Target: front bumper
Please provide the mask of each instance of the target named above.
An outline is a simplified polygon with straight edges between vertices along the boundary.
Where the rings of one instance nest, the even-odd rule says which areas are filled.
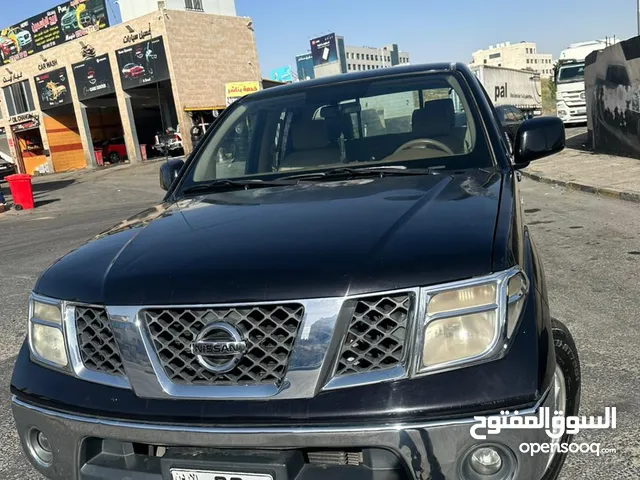
[[[532,455],[520,453],[519,447],[523,443],[544,443],[550,441],[543,430],[506,430],[485,440],[474,440],[470,434],[470,428],[475,422],[474,418],[433,422],[393,424],[374,426],[223,428],[204,426],[187,426],[119,421],[60,412],[24,402],[14,396],[12,402],[13,413],[22,444],[31,462],[42,474],[54,480],[76,480],[121,478],[155,480],[168,479],[171,459],[137,456],[134,444],[150,446],[177,447],[198,447],[195,454],[191,454],[191,468],[205,469],[221,460],[219,449],[224,449],[223,457],[227,460],[234,449],[249,450],[254,454],[277,451],[284,452],[307,449],[340,449],[371,448],[393,453],[397,457],[402,470],[401,476],[385,477],[415,480],[460,478],[460,465],[465,453],[473,447],[482,443],[498,444],[511,450],[517,460],[517,469],[514,479],[542,479],[549,457],[542,454]],[[28,440],[29,432],[35,428],[44,433],[50,440],[54,458],[50,466],[39,464],[31,455]],[[356,466],[347,466],[333,472],[330,468],[324,474],[337,478],[378,478],[369,471],[370,476],[362,477]],[[286,468],[275,475],[275,479],[298,480],[312,477],[304,474],[305,465],[294,472]],[[553,407],[552,395],[546,394],[536,407],[520,412],[521,415],[535,415],[540,407]],[[239,472],[248,467],[243,463],[233,463]],[[185,467],[184,461],[176,466]]]

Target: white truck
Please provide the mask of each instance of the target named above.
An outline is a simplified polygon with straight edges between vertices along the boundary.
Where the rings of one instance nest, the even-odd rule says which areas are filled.
[[[528,70],[522,70],[484,65],[471,65],[470,68],[482,84],[495,105],[511,105],[517,107],[530,117],[542,115],[542,95],[540,75],[536,72]]]
[[[584,76],[585,62],[586,57],[594,51],[601,50],[614,43],[610,40],[597,40],[572,44],[562,51],[555,68],[557,116],[567,125],[587,122],[586,99]]]

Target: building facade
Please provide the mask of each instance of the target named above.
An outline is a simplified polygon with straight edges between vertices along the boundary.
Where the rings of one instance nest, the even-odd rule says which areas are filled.
[[[346,71],[358,71],[392,67],[392,66],[399,65],[409,64],[409,53],[400,51],[397,44],[390,44],[379,48],[363,46],[362,47],[350,46],[345,46],[346,54]]]
[[[118,1],[123,23],[144,15],[163,9],[178,11],[191,11],[219,15],[236,16],[235,0],[120,0]]]
[[[553,73],[554,63],[551,54],[539,53],[535,42],[522,42],[513,44],[507,42],[494,45],[490,45],[488,49],[475,51],[472,55],[473,59],[471,65],[485,65],[512,68],[522,70],[528,69],[539,73],[544,78],[552,77]]]
[[[171,128],[181,131],[186,154],[192,149],[189,131],[199,113],[223,109],[226,105],[226,84],[230,82],[260,82],[260,74],[254,34],[248,18],[166,10],[167,16],[154,12],[81,37],[0,67],[0,135],[5,135],[12,155],[21,171],[29,174],[59,172],[97,165],[96,150],[138,163],[149,154],[157,134]]]

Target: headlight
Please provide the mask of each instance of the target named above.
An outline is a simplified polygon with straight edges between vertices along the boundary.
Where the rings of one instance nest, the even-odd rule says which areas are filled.
[[[29,342],[31,351],[34,358],[39,362],[62,368],[67,367],[68,363],[67,348],[63,330],[62,303],[56,300],[32,297],[30,301],[29,312]]]
[[[420,362],[418,366],[418,373],[438,370],[469,363],[496,355],[514,333],[523,309],[528,289],[528,281],[526,275],[518,269],[508,271],[482,278],[433,289],[427,289],[427,302],[425,320],[422,330],[422,340]]]

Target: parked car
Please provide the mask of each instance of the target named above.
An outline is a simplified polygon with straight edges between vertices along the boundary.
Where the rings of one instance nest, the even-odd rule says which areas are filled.
[[[123,73],[124,78],[134,79],[139,77],[145,74],[145,69],[143,66],[132,63],[129,63],[124,66],[122,70],[122,75]]]
[[[5,179],[6,177],[17,173],[16,167],[15,164],[4,159],[0,158],[0,181]]]
[[[502,126],[504,130],[507,134],[513,145],[519,128],[526,119],[524,112],[516,107],[511,105],[502,105],[500,106],[496,106],[496,110]]]
[[[120,161],[127,158],[127,152],[124,137],[117,137],[107,141],[103,143],[102,147],[103,153],[103,158],[108,161],[112,164],[120,163]]]
[[[524,222],[518,170],[565,147],[564,127],[558,118],[542,117],[524,121],[517,132],[515,156],[506,148],[496,112],[475,76],[464,64],[439,63],[374,70],[316,79],[260,91],[233,103],[186,161],[173,159],[161,164],[160,184],[168,192],[159,205],[111,228],[56,262],[39,277],[29,300],[28,336],[17,359],[11,383],[13,417],[27,457],[38,471],[54,480],[75,478],[218,479],[266,480],[323,478],[344,479],[557,479],[567,454],[554,447],[533,456],[518,447],[571,441],[563,422],[545,420],[556,441],[543,428],[515,428],[544,418],[545,408],[571,416],[578,415],[581,376],[577,349],[566,327],[550,315],[542,259]],[[365,135],[360,112],[375,105],[390,105],[380,115],[408,116],[410,121],[395,122],[395,128]],[[236,143],[233,163],[219,163],[215,152],[225,143]],[[465,112],[464,127],[456,127],[455,114]],[[476,417],[493,416],[483,427]]]

